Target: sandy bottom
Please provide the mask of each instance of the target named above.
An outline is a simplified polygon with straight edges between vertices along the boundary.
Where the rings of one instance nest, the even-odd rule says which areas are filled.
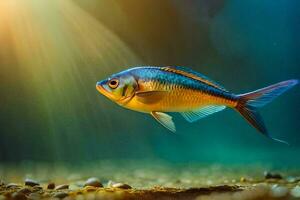
[[[138,161],[120,161],[116,162],[103,161],[95,163],[84,163],[80,165],[58,164],[25,163],[21,165],[0,165],[0,200],[9,199],[18,199],[22,200],[29,199],[100,199],[160,199],[164,200],[171,199],[203,200],[218,199],[234,199],[239,200],[262,199],[266,200],[271,199],[300,199],[300,170],[296,169],[275,169],[269,166],[260,165],[244,166],[207,165],[191,164],[180,164],[176,165],[160,162]],[[87,181],[90,177],[95,177],[96,183]]]

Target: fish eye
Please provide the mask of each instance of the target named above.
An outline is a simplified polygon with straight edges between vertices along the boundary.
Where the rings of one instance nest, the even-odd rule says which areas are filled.
[[[117,88],[119,84],[119,80],[117,79],[112,79],[110,80],[109,80],[108,84],[111,89],[113,89]]]

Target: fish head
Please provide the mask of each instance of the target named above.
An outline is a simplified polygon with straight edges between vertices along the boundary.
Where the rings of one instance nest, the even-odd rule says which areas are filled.
[[[123,105],[130,101],[132,97],[133,97],[138,86],[137,82],[133,75],[120,73],[120,74],[113,75],[107,79],[97,82],[96,87],[97,90],[102,94],[111,100],[121,105]]]

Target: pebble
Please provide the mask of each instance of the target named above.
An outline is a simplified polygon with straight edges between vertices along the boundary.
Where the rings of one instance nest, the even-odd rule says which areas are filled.
[[[43,187],[39,185],[37,185],[32,187],[34,188],[32,189],[39,190],[43,189]]]
[[[297,186],[293,188],[290,192],[292,196],[296,198],[300,198],[300,186]]]
[[[64,192],[61,192],[57,193],[52,197],[57,198],[64,198],[68,196],[68,194]]]
[[[55,189],[55,183],[52,182],[47,185],[47,189]]]
[[[10,183],[5,186],[8,188],[16,188],[21,187],[21,186],[15,183]]]
[[[32,192],[31,191],[29,188],[23,188],[19,190],[18,189],[18,193],[28,194]]]
[[[273,173],[266,171],[265,170],[264,175],[265,179],[282,179],[283,177],[278,173]]]
[[[31,186],[31,187],[35,186],[40,185],[37,181],[30,179],[25,179],[25,185],[27,186]]]
[[[99,179],[94,177],[91,178],[90,178],[85,182],[84,186],[88,186],[99,187],[103,187],[103,186]]]
[[[241,177],[240,180],[240,182],[246,182],[248,180],[244,177]]]
[[[26,194],[16,192],[14,193],[13,193],[11,197],[12,197],[13,200],[26,200],[27,199],[25,195]]]
[[[270,186],[266,183],[256,183],[258,184],[254,184],[251,186],[262,188],[268,189],[269,187]]]
[[[295,183],[300,181],[300,177],[296,177],[290,176],[286,178],[287,182],[291,183]]]
[[[270,191],[272,196],[278,198],[285,197],[288,193],[289,192],[288,188],[287,188],[283,186],[274,185],[271,187],[271,191]]]
[[[84,187],[85,191],[90,192],[98,190],[97,189],[97,187],[91,186],[86,186]]]
[[[63,185],[59,185],[54,189],[57,190],[69,189],[69,185],[67,184],[61,184]]]
[[[127,189],[131,189],[132,187],[130,185],[123,183],[114,183],[110,185],[114,188]]]

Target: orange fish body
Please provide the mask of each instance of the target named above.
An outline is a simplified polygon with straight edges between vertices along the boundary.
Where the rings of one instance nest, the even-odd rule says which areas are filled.
[[[146,83],[140,82],[139,85],[142,91],[148,91],[149,89],[157,91],[167,91],[165,92],[159,92],[153,96],[149,97],[149,99],[143,100],[139,96],[134,96],[131,101],[124,105],[123,106],[129,109],[141,112],[149,113],[153,111],[170,112],[183,112],[203,107],[210,105],[225,105],[228,107],[235,107],[237,102],[234,100],[216,96],[197,90],[182,87],[175,85],[168,85],[157,83],[153,81],[150,81]]]
[[[281,82],[249,93],[238,95],[232,93],[228,91],[222,86],[203,75],[190,69],[182,67],[145,67],[138,67],[129,69],[113,75],[109,78],[96,83],[97,90],[104,95],[121,106],[132,110],[151,114],[155,119],[165,127],[174,132],[177,130],[171,116],[165,113],[172,112],[179,112],[188,122],[193,122],[212,114],[223,110],[227,107],[232,108],[239,112],[246,120],[264,135],[270,137],[257,109],[265,105],[298,83],[298,80],[290,80]],[[277,141],[284,142],[280,140],[272,138]]]

